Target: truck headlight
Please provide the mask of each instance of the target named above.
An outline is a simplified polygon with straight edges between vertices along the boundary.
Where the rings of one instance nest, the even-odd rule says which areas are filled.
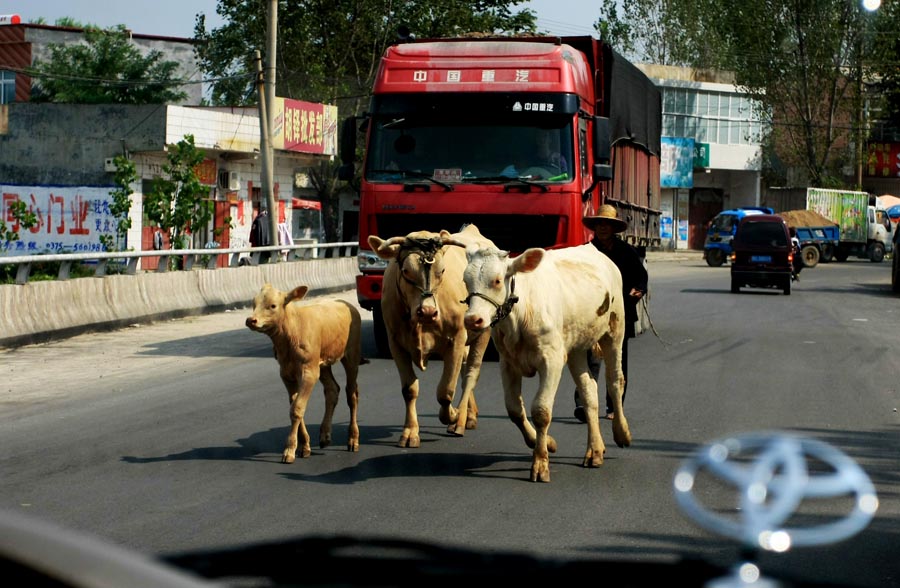
[[[388,265],[388,261],[381,258],[372,251],[368,251],[360,250],[357,255],[358,267],[361,272],[366,272],[381,271],[385,270]]]

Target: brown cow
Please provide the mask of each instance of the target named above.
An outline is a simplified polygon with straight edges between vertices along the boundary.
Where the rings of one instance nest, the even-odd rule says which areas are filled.
[[[347,447],[349,451],[359,451],[359,430],[357,421],[358,391],[357,377],[360,363],[366,363],[361,356],[361,318],[358,310],[348,302],[332,299],[301,304],[297,303],[307,294],[308,286],[300,286],[286,293],[266,283],[254,299],[252,315],[246,319],[246,326],[252,330],[268,335],[272,341],[275,357],[280,365],[280,375],[289,395],[291,426],[282,458],[282,463],[294,463],[299,433],[300,457],[305,458],[310,455],[310,439],[304,421],[304,415],[311,392],[317,379],[323,383],[326,403],[325,410],[319,434],[319,445],[323,449],[331,444],[331,425],[340,390],[332,372],[332,365],[339,360],[345,368],[347,402],[350,409],[350,421]]]
[[[602,465],[605,446],[599,430],[597,385],[589,373],[586,350],[605,358],[607,392],[613,400],[614,411],[613,432],[615,442],[622,448],[631,445],[631,433],[623,411],[621,397],[624,378],[621,366],[621,348],[624,336],[625,320],[621,272],[611,260],[591,244],[557,250],[529,249],[512,259],[507,251],[468,245],[466,250],[468,262],[464,275],[470,305],[464,321],[471,333],[484,333],[488,328],[500,356],[500,367],[508,415],[523,435],[527,446],[534,450],[530,477],[532,481],[550,482],[549,453],[556,451],[556,442],[549,434],[553,405],[563,367],[567,365],[579,391],[587,414],[588,442],[583,464],[586,468]],[[539,387],[531,406],[533,425],[528,421],[522,397],[522,378],[539,375]]]
[[[419,392],[419,383],[413,365],[424,371],[432,354],[443,359],[443,369],[436,393],[440,407],[439,418],[451,435],[463,436],[466,429],[476,428],[478,411],[474,393],[485,351],[490,339],[487,330],[467,344],[467,335],[463,319],[466,307],[463,302],[466,292],[462,277],[466,262],[464,251],[456,247],[445,247],[444,242],[451,241],[470,244],[492,245],[491,241],[481,235],[476,226],[469,225],[459,233],[419,231],[385,240],[373,235],[367,241],[381,259],[392,260],[385,271],[381,304],[390,350],[401,378],[401,389],[406,405],[406,418],[398,445],[402,447],[420,447],[420,442],[416,403]],[[462,395],[458,409],[451,404],[462,368]]]

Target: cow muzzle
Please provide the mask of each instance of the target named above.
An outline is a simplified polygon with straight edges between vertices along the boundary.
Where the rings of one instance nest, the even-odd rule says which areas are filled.
[[[439,313],[438,309],[435,305],[423,304],[416,309],[416,318],[421,323],[433,323],[437,321]]]

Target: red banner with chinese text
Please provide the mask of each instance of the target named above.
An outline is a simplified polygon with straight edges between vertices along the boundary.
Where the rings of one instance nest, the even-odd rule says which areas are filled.
[[[337,107],[329,105],[276,97],[273,121],[272,143],[274,148],[289,151],[330,155],[337,155]]]
[[[870,143],[868,147],[868,154],[865,168],[865,175],[870,177],[896,178],[900,177],[900,143]]]

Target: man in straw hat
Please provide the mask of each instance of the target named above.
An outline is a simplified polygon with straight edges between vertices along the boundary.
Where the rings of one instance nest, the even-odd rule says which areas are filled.
[[[648,281],[648,274],[641,258],[636,250],[629,243],[615,236],[628,228],[626,222],[618,218],[616,209],[608,204],[603,204],[596,215],[583,217],[584,226],[594,231],[594,238],[591,242],[596,248],[608,256],[620,270],[622,277],[626,319],[625,334],[622,349],[622,369],[625,380],[622,397],[623,404],[628,381],[628,339],[635,336],[635,323],[638,319],[637,314],[637,304],[647,291]],[[592,377],[597,380],[600,370],[600,362],[588,351],[588,360]],[[576,405],[574,415],[581,423],[586,421],[584,408],[580,404],[580,399],[576,390],[575,397]],[[611,420],[614,416],[611,400],[607,396],[606,403],[606,418]]]

